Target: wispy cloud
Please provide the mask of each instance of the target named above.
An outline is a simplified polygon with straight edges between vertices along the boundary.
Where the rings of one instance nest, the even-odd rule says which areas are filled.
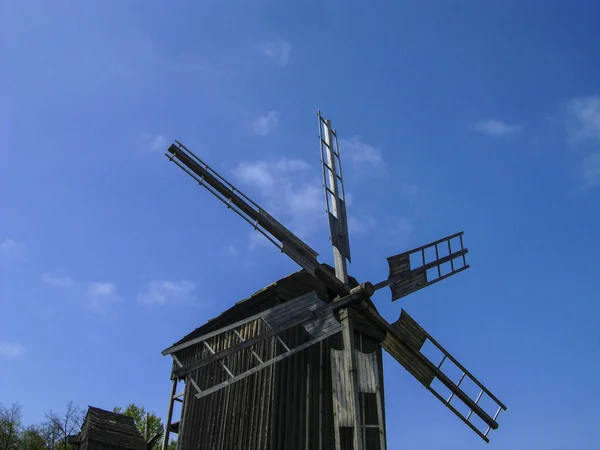
[[[570,129],[568,139],[572,144],[581,145],[583,149],[587,152],[587,156],[581,161],[581,172],[585,185],[589,187],[595,187],[600,186],[600,96],[594,96],[574,98],[567,102],[567,111],[569,118]],[[586,147],[586,143],[591,145]]]
[[[91,282],[87,288],[86,293],[86,297],[93,311],[98,312],[105,312],[105,309],[109,307],[110,304],[120,301],[121,297],[117,293],[117,288],[113,283],[101,282]]]
[[[291,51],[291,46],[288,41],[282,40],[272,42],[264,43],[260,48],[263,54],[274,60],[277,64],[281,66],[285,66],[289,62]]]
[[[586,158],[584,160],[582,164],[583,175],[585,182],[588,186],[600,186],[600,151],[591,154]]]
[[[194,298],[193,294],[196,288],[196,284],[183,280],[179,281],[155,280],[150,282],[144,290],[138,294],[137,299],[140,304],[148,306],[157,305],[164,305],[170,303],[194,303]]]
[[[571,118],[575,119],[575,125],[571,131],[570,136],[571,140],[580,141],[589,139],[596,140],[600,140],[600,96],[590,96],[571,99],[567,104],[567,110]]]
[[[307,236],[313,232],[321,223],[325,216],[324,214],[323,193],[317,173],[313,173],[309,164],[302,160],[282,158],[274,162],[261,161],[253,163],[244,163],[237,166],[233,171],[235,177],[244,185],[254,187],[262,197],[259,202],[265,201],[264,207],[279,220],[285,223],[297,234]]]
[[[494,119],[491,119],[479,122],[474,125],[474,130],[493,137],[503,137],[513,135],[523,131],[523,127],[519,125],[514,125],[508,124],[502,121]]]
[[[361,136],[353,136],[347,139],[340,139],[339,143],[340,149],[340,155],[342,159],[351,161],[356,164],[367,164],[376,167],[380,167],[383,163],[383,159],[381,155],[381,151],[377,148],[362,141]]]
[[[168,143],[166,136],[162,134],[149,134],[147,133],[142,135],[142,144],[144,149],[151,152],[166,151]]]
[[[7,238],[0,243],[0,257],[9,258],[20,258],[24,256],[25,249],[25,245],[17,242],[9,238]]]
[[[374,229],[376,222],[375,218],[371,217],[359,218],[355,216],[348,216],[348,227],[350,235],[364,234]]]
[[[26,352],[26,348],[20,344],[16,343],[4,342],[0,342],[0,358],[5,359],[11,359],[16,358],[22,355]]]
[[[73,279],[65,275],[53,275],[46,273],[42,275],[42,280],[46,283],[53,286],[60,287],[64,287],[66,288],[74,286],[75,283]]]
[[[422,193],[422,189],[419,185],[412,183],[404,183],[400,186],[400,190],[404,196],[408,198],[410,200],[414,200],[419,197]]]
[[[110,305],[121,300],[121,296],[117,292],[117,288],[115,284],[108,282],[84,282],[78,281],[64,274],[54,274],[46,273],[42,275],[42,281],[52,287],[66,291],[71,295],[84,300],[93,312],[100,313],[104,313]]]
[[[229,256],[236,257],[239,255],[238,249],[235,246],[230,244],[226,247],[226,251]]]
[[[265,114],[255,119],[252,125],[252,128],[255,134],[262,136],[267,134],[271,131],[278,125],[280,117],[280,112],[272,110]]]
[[[193,58],[189,57],[191,58],[186,58],[172,65],[171,70],[174,72],[184,74],[196,74],[201,76],[205,78],[217,78],[221,73],[209,62]]]

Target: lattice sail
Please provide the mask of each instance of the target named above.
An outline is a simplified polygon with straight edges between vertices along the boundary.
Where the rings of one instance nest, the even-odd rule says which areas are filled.
[[[482,384],[453,357],[415,321],[406,312],[402,310],[399,320],[391,325],[392,333],[388,333],[382,345],[399,363],[433,394],[484,440],[489,443],[488,435],[490,430],[498,428],[497,419],[501,410],[506,410],[506,406],[501,402]],[[428,340],[444,357],[436,364],[421,352],[424,345]],[[474,398],[462,389],[466,380],[477,389],[477,394]],[[459,380],[454,381],[447,371],[453,364],[461,373]],[[482,400],[495,405],[496,409],[492,412],[481,406]],[[448,398],[443,397],[443,389],[449,390],[450,394]],[[478,422],[472,421],[475,417],[479,418]]]
[[[321,158],[323,173],[323,184],[325,192],[326,205],[330,228],[330,236],[333,246],[338,249],[342,257],[351,261],[347,218],[345,200],[345,195],[337,134],[331,125],[331,121],[323,118],[318,111],[319,127],[319,133],[321,152]]]
[[[392,295],[392,301],[396,300],[460,272],[468,268],[465,255],[468,253],[468,249],[464,248],[462,236],[464,232],[459,232],[428,244],[388,258],[389,272],[389,278],[375,285],[376,290],[389,285]],[[452,243],[454,241],[454,249]]]
[[[341,295],[345,295],[350,291],[346,286],[327,271],[323,270],[317,259],[318,254],[307,244],[300,239],[257,204],[203,161],[189,149],[176,140],[167,150],[166,156],[174,163],[217,198],[256,229],[283,252],[308,272],[325,283],[329,288]]]

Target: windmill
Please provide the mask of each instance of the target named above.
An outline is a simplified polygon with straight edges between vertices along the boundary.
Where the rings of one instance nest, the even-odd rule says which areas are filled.
[[[397,321],[390,323],[381,316],[370,298],[377,290],[389,287],[394,301],[467,269],[463,232],[457,233],[388,258],[389,275],[380,283],[360,282],[348,275],[346,263],[351,258],[343,181],[337,133],[319,111],[318,116],[324,191],[334,257],[334,268],[318,262],[315,251],[178,141],[169,146],[166,156],[300,266],[302,270],[273,284],[231,308],[162,352],[173,357],[172,385],[164,446],[166,450],[170,432],[179,433],[179,448],[306,449],[370,450],[386,448],[382,349],[387,352],[482,439],[488,443],[490,430],[497,428],[498,414],[507,408],[403,309]],[[422,352],[426,344],[435,349],[442,358],[436,362]],[[174,402],[182,403],[181,420],[173,421]],[[184,381],[184,392],[177,393],[178,384]],[[452,369],[461,373],[458,377],[451,376]]]

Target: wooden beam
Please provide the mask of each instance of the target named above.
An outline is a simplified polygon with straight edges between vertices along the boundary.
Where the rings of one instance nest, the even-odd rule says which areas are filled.
[[[298,325],[317,319],[345,306],[361,300],[362,296],[372,292],[372,285],[367,283],[353,289],[351,294],[338,301],[327,304],[313,311],[299,315],[277,327],[267,331],[257,336],[234,345],[227,349],[205,358],[199,361],[174,370],[175,377],[182,377],[195,370],[199,369],[226,357],[281,333],[286,330]],[[209,334],[208,336],[220,334],[231,327],[226,327]],[[271,310],[266,310],[266,314]]]
[[[306,349],[307,348],[339,332],[339,328],[336,328],[319,337],[319,339],[314,339],[290,350],[290,351],[266,361],[261,365],[248,370],[242,373],[237,375],[233,378],[204,390],[195,395],[197,398],[201,398],[226,387],[249,376],[286,358]]]
[[[173,381],[168,410],[167,415],[167,419],[165,429],[165,435],[163,443],[162,450],[168,450],[169,436],[173,413],[174,399],[176,392],[178,381],[176,377]]]

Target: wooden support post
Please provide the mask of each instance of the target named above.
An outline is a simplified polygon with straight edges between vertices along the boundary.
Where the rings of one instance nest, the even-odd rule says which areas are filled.
[[[346,360],[346,366],[349,372],[350,385],[344,387],[348,392],[347,397],[351,399],[351,404],[349,405],[350,413],[352,417],[354,425],[353,433],[354,445],[355,450],[363,450],[362,433],[362,424],[359,403],[359,393],[358,374],[355,355],[354,334],[352,323],[348,309],[342,309],[340,313],[342,328],[342,332],[344,357]]]
[[[318,450],[323,450],[323,410],[323,388],[324,366],[324,359],[325,357],[329,358],[329,354],[325,355],[323,341],[319,342],[319,375],[318,382],[319,404],[318,411],[319,419]]]
[[[344,308],[339,311],[342,330],[344,359],[347,363],[343,365],[348,371],[346,379],[350,381],[350,385],[344,387],[347,392],[347,398],[351,399],[349,407],[353,425],[354,450],[363,450],[362,435],[362,426],[359,405],[359,389],[354,346],[354,333],[348,309]],[[330,193],[326,192],[326,195],[331,195],[331,212],[336,218],[340,219],[338,212],[338,197],[339,199],[337,168],[334,153],[333,129],[330,120],[326,120],[324,137],[326,145],[325,162],[329,167],[327,171],[329,180]],[[340,250],[334,244],[333,251],[336,277],[345,284],[348,285],[348,279],[346,259]],[[339,450],[340,439],[336,444]],[[347,229],[347,224],[342,228]],[[335,430],[338,435],[340,430]]]
[[[178,380],[174,378],[173,382],[172,389],[170,397],[168,410],[167,414],[167,418],[164,435],[162,450],[167,450],[169,441],[169,436],[173,413],[174,400],[176,393],[177,386]]]
[[[146,413],[145,439],[147,443],[148,442],[150,438],[150,428],[149,417],[149,413]],[[174,395],[172,396],[174,397]],[[174,400],[174,398],[172,399]]]
[[[310,419],[312,411],[311,410],[311,375],[312,377],[310,360],[311,359],[307,358],[306,369],[307,376],[306,377],[306,387],[305,410],[305,428],[304,432],[305,436],[305,450],[310,450],[309,444],[311,444],[310,439]]]

